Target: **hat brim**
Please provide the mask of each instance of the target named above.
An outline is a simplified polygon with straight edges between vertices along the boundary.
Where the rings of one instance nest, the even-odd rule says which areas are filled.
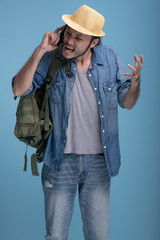
[[[68,14],[64,15],[63,14],[62,18],[65,23],[72,28],[77,31],[87,35],[102,37],[106,34],[102,31],[98,34],[96,34],[92,32],[85,28],[86,27],[81,26],[75,22],[71,20],[72,15],[66,15]]]

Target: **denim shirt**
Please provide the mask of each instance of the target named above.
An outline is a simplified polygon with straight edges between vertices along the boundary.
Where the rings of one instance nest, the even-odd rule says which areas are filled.
[[[92,85],[98,105],[101,124],[101,133],[102,145],[106,162],[111,178],[119,173],[120,163],[120,153],[118,131],[118,103],[122,108],[124,94],[126,93],[131,84],[130,79],[122,75],[125,71],[118,55],[111,47],[101,44],[93,48],[92,59],[88,72],[88,76]],[[72,76],[66,76],[64,66],[61,67],[50,89],[49,96],[49,105],[51,118],[53,122],[53,130],[47,140],[47,144],[46,149],[43,155],[43,161],[50,167],[60,170],[60,166],[66,144],[66,130],[68,126],[68,121],[71,107],[70,98],[71,92],[73,88],[77,69],[77,65],[75,59],[69,59],[68,62],[71,68]],[[48,69],[51,59],[51,52],[44,54],[35,73],[31,88],[25,94],[31,93],[41,86],[45,81]]]

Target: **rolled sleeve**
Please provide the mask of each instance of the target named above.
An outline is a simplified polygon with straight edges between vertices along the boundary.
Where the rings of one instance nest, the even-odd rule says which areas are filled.
[[[34,85],[32,82],[32,84],[28,90],[23,94],[21,95],[24,96],[31,94],[33,91],[34,93]],[[12,79],[11,85],[12,83],[12,87],[13,89],[14,81],[14,80],[16,76],[15,75]]]
[[[131,83],[130,80],[126,80],[120,87],[117,91],[118,93],[118,101],[119,105],[123,108],[123,98],[126,93],[130,87]]]
[[[126,92],[127,92],[131,85],[131,81],[130,78],[127,77],[122,74],[126,72],[126,70],[118,54],[116,52],[116,56],[117,72],[117,88],[118,102],[121,107],[123,107],[123,98]]]
[[[22,96],[27,96],[25,95],[31,94],[38,88],[43,84],[45,83],[47,74],[51,59],[52,54],[51,52],[47,52],[42,58],[37,68],[33,78],[32,84],[29,88]],[[14,76],[12,80],[12,88],[13,88],[15,76]]]

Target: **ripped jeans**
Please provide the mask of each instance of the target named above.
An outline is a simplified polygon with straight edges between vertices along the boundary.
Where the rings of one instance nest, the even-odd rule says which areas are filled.
[[[108,234],[109,230],[109,207],[110,185],[111,180],[105,160],[104,156],[88,154],[84,155],[70,154],[65,154],[61,166],[61,170],[59,171],[53,169],[44,164],[42,170],[42,184],[44,192],[46,228],[46,240],[67,240],[68,236],[69,228],[72,216],[77,188],[78,185],[79,202],[83,226],[83,231],[85,240],[108,240],[109,238]]]

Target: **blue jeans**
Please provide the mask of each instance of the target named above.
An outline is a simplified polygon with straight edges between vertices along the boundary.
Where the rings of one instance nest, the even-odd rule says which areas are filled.
[[[104,156],[88,154],[87,155],[65,154],[61,166],[61,170],[59,171],[53,169],[44,164],[42,170],[42,183],[44,192],[45,208],[46,230],[46,240],[67,240],[68,236],[69,228],[72,216],[77,188],[78,185],[79,202],[83,224],[83,229],[85,240],[109,240],[108,232],[109,228],[109,205],[110,185],[111,179],[105,161]]]

